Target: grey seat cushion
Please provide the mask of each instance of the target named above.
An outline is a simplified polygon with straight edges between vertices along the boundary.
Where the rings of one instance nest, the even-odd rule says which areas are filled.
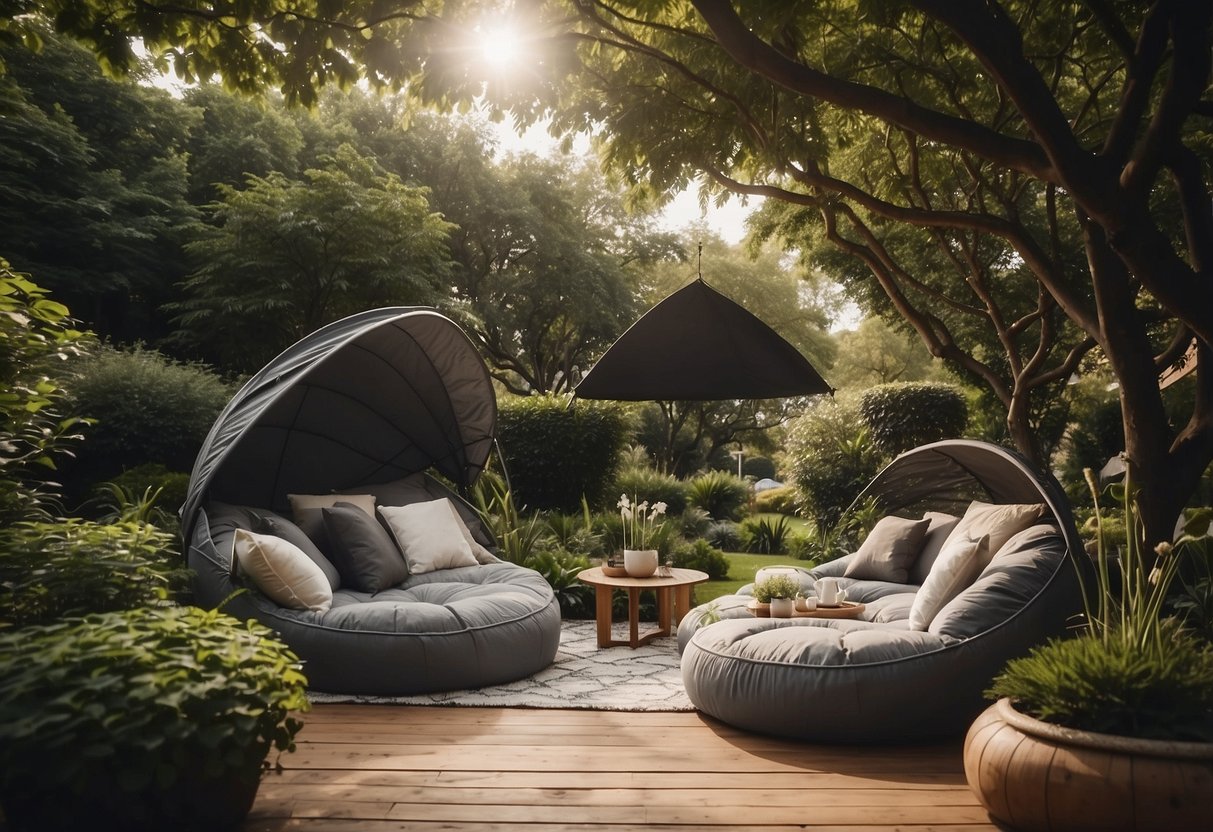
[[[196,571],[195,594],[200,605],[217,606],[238,617],[256,618],[277,632],[303,661],[310,688],[338,693],[403,694],[481,687],[521,679],[551,665],[560,641],[560,609],[548,582],[536,571],[504,562],[424,573],[373,594],[344,586],[334,593],[333,607],[324,613],[283,608],[252,588],[241,594],[231,572],[232,539],[237,527],[247,528],[253,511],[240,507],[212,505],[215,516],[213,526],[206,510],[200,516],[188,549],[189,565]]]
[[[1065,542],[1056,526],[1041,524],[1012,537],[970,587],[942,609],[926,632],[909,630],[908,617],[918,585],[843,579],[848,556],[814,569],[812,577],[834,576],[865,609],[859,619],[755,619],[746,608],[750,595],[725,596],[684,616],[678,632],[684,683],[694,705],[725,722],[752,730],[819,741],[887,743],[934,737],[962,730],[983,705],[983,692],[1006,661],[1053,634],[1060,633],[1074,608],[1076,577],[1065,562]]]

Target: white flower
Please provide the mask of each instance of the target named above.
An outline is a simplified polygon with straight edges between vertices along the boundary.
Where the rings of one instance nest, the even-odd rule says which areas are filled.
[[[664,501],[659,501],[654,504],[652,510],[654,515],[661,515],[665,513],[668,507]]]
[[[642,515],[645,513],[648,508],[648,504],[647,500],[640,503],[637,507],[637,511]]]
[[[621,494],[620,500],[617,505],[622,509],[627,510],[631,508],[631,504],[626,494]]]

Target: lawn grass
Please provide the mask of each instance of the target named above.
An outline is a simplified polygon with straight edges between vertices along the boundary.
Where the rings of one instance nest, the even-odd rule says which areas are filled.
[[[695,587],[695,604],[702,604],[724,595],[733,594],[742,586],[752,582],[758,569],[768,566],[781,566],[788,565],[806,567],[810,566],[812,562],[797,559],[786,555],[769,555],[742,553],[725,553],[729,563],[729,579],[709,581]]]

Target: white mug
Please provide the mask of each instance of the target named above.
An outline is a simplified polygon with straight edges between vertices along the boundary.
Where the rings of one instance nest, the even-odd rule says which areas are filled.
[[[837,579],[832,577],[818,578],[815,584],[816,590],[820,605],[825,606],[835,606],[842,603],[846,598],[846,590],[838,587]]]

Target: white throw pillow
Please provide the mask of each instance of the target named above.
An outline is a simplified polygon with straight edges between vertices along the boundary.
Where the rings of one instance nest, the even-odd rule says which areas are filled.
[[[936,614],[954,598],[970,585],[990,561],[990,538],[988,534],[975,539],[964,537],[958,538],[953,534],[944,546],[921,587],[916,594],[909,615],[909,626],[911,630],[926,631]]]
[[[498,558],[490,551],[475,539],[463,518],[449,498],[442,498],[447,504],[459,527],[464,538],[477,562],[482,565],[499,562]]]
[[[465,532],[446,498],[394,507],[381,506],[377,509],[391,531],[406,560],[410,574],[419,574],[444,569],[480,565],[464,536]]]
[[[258,534],[242,529],[236,529],[233,542],[234,556],[241,568],[264,594],[282,606],[294,609],[308,609],[322,612],[331,608],[333,597],[329,580],[319,566],[297,546],[279,537]]]

